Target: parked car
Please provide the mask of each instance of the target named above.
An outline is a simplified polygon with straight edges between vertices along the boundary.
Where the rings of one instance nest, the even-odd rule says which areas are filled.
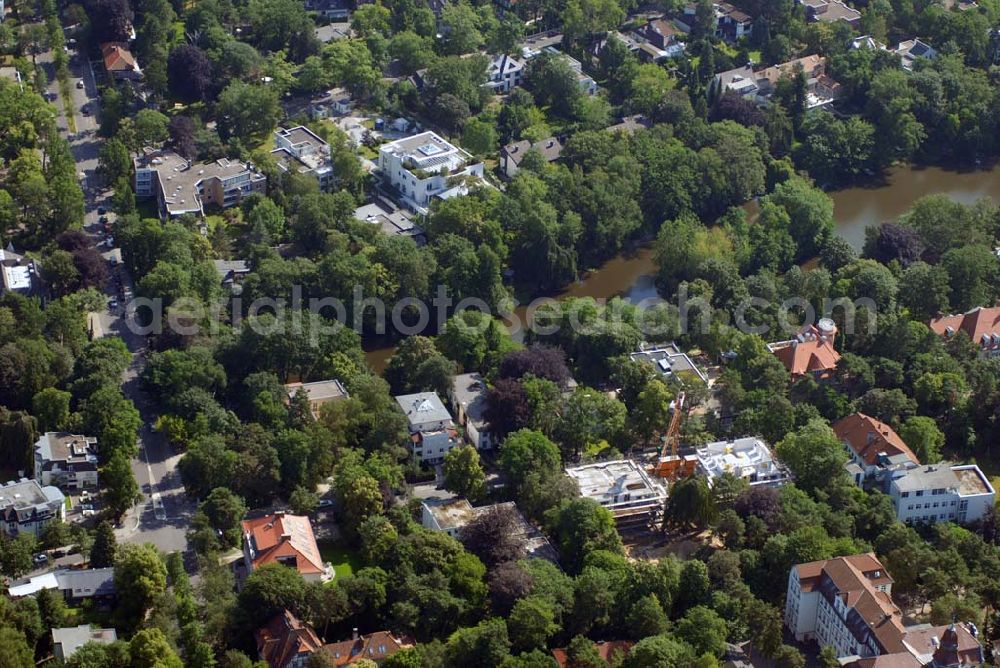
[[[318,508],[327,508],[333,506],[334,504],[333,500],[328,498],[321,498],[318,504]]]
[[[99,218],[99,223],[106,225],[108,224],[109,220],[107,216],[102,214]]]
[[[91,517],[95,515],[96,511],[92,509],[84,509],[82,512],[82,516],[85,517]]]
[[[85,85],[83,80],[82,79],[77,81],[76,86],[77,89],[84,89]]]
[[[108,212],[107,211],[106,207],[102,205],[103,206],[99,206],[97,210],[98,214],[102,216],[106,214]]]
[[[34,556],[33,560],[34,564],[39,565],[46,564],[49,560],[49,556],[44,553],[39,553]]]
[[[80,495],[80,499],[85,502],[89,500],[91,495],[89,491],[87,490],[83,490]],[[112,300],[113,302],[113,297]]]
[[[93,512],[94,508],[93,504],[89,503],[84,503],[79,506],[82,511],[86,511],[89,510]]]
[[[118,306],[118,303],[117,298],[112,297],[108,301],[108,306],[109,310],[113,311],[117,310]]]

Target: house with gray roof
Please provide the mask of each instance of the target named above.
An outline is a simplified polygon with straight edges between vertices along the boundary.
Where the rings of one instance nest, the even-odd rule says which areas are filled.
[[[12,248],[4,249],[0,248],[0,296],[10,291],[25,295],[32,293],[39,283],[36,266],[33,260],[14,252]]]
[[[463,427],[466,439],[479,450],[487,450],[492,449],[497,445],[485,419],[487,388],[484,378],[478,373],[467,373],[454,376],[450,397],[452,409],[457,417],[458,424]]]
[[[410,448],[416,463],[438,464],[450,450],[463,443],[450,413],[435,392],[422,392],[413,394],[395,396],[397,403],[407,419],[410,433]]]
[[[41,485],[51,485],[64,489],[78,490],[85,488],[95,488],[98,484],[97,438],[61,432],[47,432],[39,438],[34,447],[35,480]]]
[[[557,138],[551,137],[532,143],[526,140],[521,140],[507,145],[502,148],[500,154],[500,166],[501,170],[507,178],[513,178],[519,170],[521,163],[529,152],[536,151],[546,162],[551,163],[557,161],[561,156],[563,145]]]
[[[90,642],[101,644],[111,644],[117,640],[117,634],[114,628],[107,629],[93,627],[87,624],[74,627],[56,628],[51,629],[53,648],[53,652],[57,659],[64,661],[70,658],[81,647]]]
[[[0,531],[11,538],[23,533],[29,533],[36,536],[52,521],[56,519],[62,520],[65,516],[65,496],[56,486],[42,486],[35,480],[22,478],[18,481],[12,481],[0,486],[0,516],[2,520]]]
[[[928,60],[935,60],[938,55],[938,51],[918,38],[914,38],[899,43],[897,47],[893,52],[900,57],[902,68],[908,71],[913,71],[916,60],[922,58]]]
[[[87,599],[109,600],[116,596],[113,567],[75,570],[77,569],[62,568],[11,583],[8,588],[8,595],[13,598],[34,595],[44,589],[59,590],[69,602],[77,603]]]

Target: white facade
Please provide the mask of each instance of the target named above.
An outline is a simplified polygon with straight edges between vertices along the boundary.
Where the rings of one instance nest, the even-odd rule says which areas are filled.
[[[400,395],[394,398],[407,418],[410,435],[410,447],[414,459],[418,464],[425,463],[433,464],[439,463],[450,450],[463,443],[450,414],[435,392],[424,392],[407,395]]]
[[[65,433],[47,432],[41,436],[34,446],[34,460],[35,480],[42,486],[54,486],[66,489],[78,490],[84,488],[95,488],[98,484],[98,458],[96,452],[96,438]]]
[[[752,486],[779,486],[788,481],[788,474],[761,439],[754,437],[749,437],[711,443],[696,449],[699,466],[711,485],[717,477],[725,473],[729,473],[745,480]]]
[[[508,93],[515,87],[521,85],[525,67],[524,62],[505,54],[494,56],[487,69],[487,81],[486,86],[497,93]]]
[[[451,144],[433,132],[426,132],[381,145],[379,153],[378,168],[384,180],[398,191],[405,203],[419,213],[426,213],[432,199],[454,189],[464,177],[482,179],[484,171],[483,163],[474,163],[469,153]]]
[[[651,514],[658,514],[667,497],[666,489],[660,481],[651,477],[642,466],[631,460],[615,460],[566,469],[565,473],[575,480],[579,487],[582,496],[593,499],[606,508],[619,520]]]
[[[279,166],[286,170],[294,170],[299,173],[313,176],[319,184],[321,190],[326,191],[332,187],[334,178],[330,147],[329,144],[303,125],[293,128],[276,130],[275,135],[275,149],[270,153],[278,159]]]
[[[974,522],[982,518],[986,511],[994,505],[995,492],[985,475],[976,465],[960,465],[939,464],[902,470],[888,482],[888,493],[892,500],[899,520],[908,524],[947,521],[963,524]]]
[[[41,486],[36,480],[23,479],[0,486],[0,513],[2,520],[0,531],[7,536],[14,537],[22,533],[27,533],[37,536],[53,520],[65,518],[65,497],[58,488],[51,486]]]

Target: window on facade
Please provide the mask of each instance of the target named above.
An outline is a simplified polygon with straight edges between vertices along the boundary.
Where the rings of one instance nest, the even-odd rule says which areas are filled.
[[[923,490],[919,490],[915,492],[915,494],[918,498],[919,497],[923,495]]]

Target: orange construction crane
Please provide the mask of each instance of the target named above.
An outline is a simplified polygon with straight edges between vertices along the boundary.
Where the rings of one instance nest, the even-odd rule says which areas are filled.
[[[658,460],[654,468],[654,472],[658,477],[672,479],[681,476],[693,475],[695,468],[695,459],[683,458],[678,455],[681,422],[683,418],[685,396],[684,392],[680,392],[672,403],[673,413],[666,433],[663,438],[663,446]]]

